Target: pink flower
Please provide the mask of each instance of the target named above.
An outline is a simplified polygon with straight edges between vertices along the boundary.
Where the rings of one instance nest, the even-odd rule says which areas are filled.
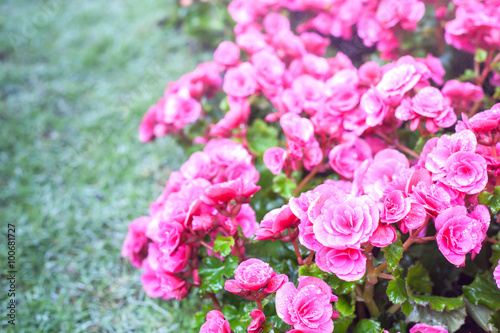
[[[500,120],[500,103],[495,105],[489,110],[484,111],[479,113],[468,119],[466,117],[462,117],[463,119],[463,125],[464,129],[469,129],[476,133],[487,133],[491,131],[494,133],[498,131]]]
[[[322,271],[334,273],[336,275],[341,279],[345,281],[356,281],[360,279],[364,276],[366,269],[366,263],[367,259],[360,249],[347,248],[342,250],[324,247],[316,253],[316,263]]]
[[[269,170],[275,175],[279,174],[284,166],[287,155],[287,151],[282,148],[278,147],[274,147],[267,150],[264,154],[263,159],[264,163]]]
[[[393,223],[397,222],[401,220],[410,212],[411,206],[411,202],[404,196],[402,191],[396,190],[387,195],[384,200],[384,207],[383,214],[381,220],[388,223]]]
[[[303,102],[303,107],[306,112],[310,114],[314,114],[319,110],[324,98],[324,85],[322,81],[318,80],[313,77],[305,74],[300,76],[293,81],[292,87],[293,91],[297,93],[301,98]]]
[[[257,300],[265,298],[271,293],[276,292],[284,283],[288,282],[288,277],[283,274],[276,274],[270,266],[270,265],[258,259],[248,259],[240,264],[235,271],[235,280],[226,280],[224,288],[228,291],[235,294],[250,300]]]
[[[237,45],[232,42],[228,41],[223,41],[219,45],[215,51],[214,56],[214,60],[218,63],[222,65],[231,66],[229,65],[234,65],[238,62],[240,55],[240,50]]]
[[[313,224],[314,233],[319,242],[325,246],[334,248],[343,249],[347,247],[354,247],[359,248],[362,243],[366,242],[377,228],[379,220],[379,211],[374,200],[367,196],[356,197],[334,188],[325,191],[309,208],[308,214]]]
[[[449,333],[446,329],[441,326],[437,325],[436,326],[432,326],[425,324],[416,324],[410,329],[410,333]]]
[[[499,289],[500,289],[500,259],[493,273],[494,278]]]
[[[264,50],[257,53],[252,56],[252,62],[254,66],[256,74],[257,82],[263,91],[265,93],[276,94],[283,83],[282,80],[285,70],[285,65],[272,51]]]
[[[151,220],[151,217],[147,216],[143,216],[134,220],[128,227],[129,231],[123,244],[121,252],[122,257],[129,257],[131,262],[134,267],[140,268],[144,259],[148,256],[148,239],[146,235],[146,231]]]
[[[182,128],[186,125],[194,122],[198,119],[200,115],[202,110],[201,105],[198,101],[189,96],[188,92],[182,91],[179,93],[166,96],[166,101],[162,120],[167,124],[173,124],[177,128]]]
[[[211,163],[210,156],[203,152],[194,152],[185,163],[181,166],[180,171],[186,179],[190,179],[201,178],[210,179],[216,175],[217,171],[217,167]]]
[[[421,75],[413,65],[409,64],[403,64],[393,68],[383,75],[381,81],[377,84],[376,88],[388,104],[395,105],[399,104],[405,93],[412,89],[421,79]]]
[[[240,226],[245,237],[251,237],[255,232],[259,226],[256,220],[255,212],[249,204],[242,204],[240,211],[236,217],[236,223]]]
[[[269,12],[266,16],[263,21],[264,28],[267,34],[270,35],[274,35],[281,31],[282,30],[290,30],[290,23],[288,19],[284,16],[278,13],[274,12]]]
[[[176,251],[178,247],[181,243],[182,234],[184,230],[184,226],[182,224],[172,221],[174,222],[167,222],[159,224],[159,228],[158,238],[160,241],[159,247],[164,253],[171,254]]]
[[[481,156],[477,154],[468,152],[457,152],[450,157],[446,162],[445,167],[446,177],[441,180],[445,184],[458,191],[468,194],[476,194],[482,191],[486,185],[488,180],[486,160]]]
[[[238,97],[247,97],[251,95],[256,92],[257,86],[256,75],[254,69],[250,63],[245,62],[241,64],[237,67],[231,68],[227,71],[224,79],[223,90],[227,95]]]
[[[467,109],[472,101],[479,101],[484,97],[484,93],[482,89],[474,84],[469,82],[462,82],[455,80],[450,80],[445,83],[442,89],[443,96],[449,100],[451,105],[455,108],[461,108],[463,112]]]
[[[311,333],[332,333],[334,327],[332,319],[333,310],[331,302],[338,298],[332,294],[331,288],[322,280],[315,277],[299,277],[299,284],[297,289],[292,282],[285,283],[278,291],[276,295],[276,311],[279,317],[286,323],[294,326],[295,329],[302,330]]]
[[[478,253],[481,248],[481,242],[485,239],[485,234],[490,222],[490,217],[485,206],[478,204],[472,214],[467,214],[467,209],[463,206],[456,206],[448,209],[440,214],[435,220],[435,224],[437,232],[436,239],[439,249],[448,260],[453,264],[457,266],[464,266],[466,254],[471,252]]]
[[[286,136],[291,140],[296,141],[299,145],[304,145],[309,142],[314,138],[314,127],[312,123],[309,119],[300,117],[296,114],[291,113],[287,113],[280,118],[280,124]]]
[[[165,272],[172,273],[177,273],[183,271],[187,266],[191,253],[191,246],[183,244],[177,248],[175,252],[167,252],[169,251],[168,247],[165,251],[161,249],[159,250],[163,252],[158,258],[159,263],[161,267]],[[150,249],[151,252],[151,246]]]
[[[379,224],[377,228],[372,235],[368,241],[373,245],[381,248],[389,245],[396,241],[397,237],[397,233],[395,227],[391,225]]]
[[[250,312],[250,315],[252,319],[252,320],[247,329],[247,333],[259,333],[263,330],[263,326],[262,326],[265,322],[265,316],[264,314],[261,310],[255,309]]]
[[[380,80],[382,76],[381,68],[380,68],[379,64],[374,61],[369,61],[360,66],[360,67],[358,72],[360,84],[370,87],[372,85],[376,85]]]
[[[157,123],[157,113],[159,108],[156,104],[151,106],[143,117],[139,127],[139,139],[142,143],[153,141],[155,136],[154,132],[154,128]]]
[[[366,123],[369,126],[373,127],[382,124],[384,119],[388,113],[390,109],[389,105],[387,105],[379,94],[376,89],[370,88],[362,97],[360,103],[360,108],[367,114]]]
[[[413,191],[410,195],[411,200],[421,205],[432,216],[436,216],[451,206],[451,199],[449,193],[447,192],[441,187],[435,184],[426,184],[425,182],[421,182],[413,187]]]
[[[215,310],[211,310],[213,311],[208,312],[206,316],[207,321],[202,325],[200,329],[200,333],[231,333],[232,331],[229,322],[225,319],[223,314],[219,311]]]
[[[356,138],[348,143],[344,143],[336,146],[329,152],[329,163],[333,170],[345,177],[352,179],[354,172],[360,165],[364,161],[372,158],[372,154],[370,146],[361,138]]]
[[[264,217],[261,223],[260,228],[256,232],[256,240],[262,240],[275,238],[280,236],[283,231],[288,228],[295,227],[298,222],[298,218],[293,214],[289,206],[290,205],[285,205],[280,208],[274,209],[267,213]]]
[[[141,278],[142,285],[145,292],[149,297],[156,298],[160,297],[166,300],[171,299],[182,299],[187,296],[188,289],[185,286],[185,281],[179,279],[159,269],[154,270],[146,260],[144,266],[145,271]]]

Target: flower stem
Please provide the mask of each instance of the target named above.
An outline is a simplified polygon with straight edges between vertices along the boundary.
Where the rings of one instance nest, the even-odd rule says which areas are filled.
[[[373,298],[374,292],[374,284],[370,283],[368,279],[367,279],[365,283],[365,287],[363,292],[363,296],[364,302],[366,306],[367,307],[371,317],[375,318],[379,316],[380,312],[380,311]]]
[[[390,138],[385,134],[383,133],[378,132],[377,135],[382,138],[382,139],[388,143],[393,145],[398,149],[417,159],[421,158],[420,157],[420,155],[414,151],[409,148]]]
[[[311,266],[312,262],[315,252],[316,251],[311,250],[305,262],[304,262],[306,266]]]
[[[213,292],[208,292],[207,294],[211,299],[213,303],[213,306],[214,310],[222,311],[222,307],[218,300]]]
[[[257,306],[257,308],[261,311],[263,311],[262,301],[260,300],[256,300]]]
[[[304,264],[302,258],[302,254],[301,256],[300,250],[297,243],[296,238],[292,238],[291,242],[294,248],[297,258],[298,263],[301,267]],[[290,235],[292,235],[291,231],[289,228],[287,229]]]
[[[294,195],[298,195],[302,189],[316,174],[319,170],[322,164],[321,162],[313,168],[309,173],[299,184],[294,191]]]

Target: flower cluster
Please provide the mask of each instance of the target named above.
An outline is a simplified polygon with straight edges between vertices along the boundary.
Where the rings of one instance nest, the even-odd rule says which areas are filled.
[[[500,3],[496,0],[457,0],[447,8],[443,0],[233,0],[227,8],[235,23],[235,41],[222,41],[214,52],[213,61],[199,65],[193,72],[168,85],[164,97],[145,114],[139,129],[140,141],[147,142],[170,133],[206,146],[191,156],[178,171],[172,172],[163,192],[150,208],[150,214],[132,221],[121,253],[136,267],[144,269],[142,280],[147,295],[165,299],[185,297],[192,286],[199,287],[214,303],[215,310],[208,313],[200,332],[232,332],[234,313],[229,317],[213,292],[209,296],[201,281],[205,277],[200,261],[207,256],[215,256],[226,266],[228,252],[233,255],[234,280],[226,270],[212,271],[227,300],[244,299],[257,304],[244,318],[246,332],[257,333],[271,328],[270,318],[288,324],[291,333],[331,333],[338,315],[346,319],[345,303],[364,302],[372,318],[380,315],[374,296],[377,279],[389,279],[398,285],[389,299],[393,301],[415,297],[408,270],[425,268],[406,265],[391,276],[395,264],[414,243],[435,243],[452,268],[464,266],[468,257],[473,260],[487,243],[496,243],[498,227],[491,222],[491,212],[496,213],[500,186],[500,105],[495,95],[482,90],[488,76],[494,84],[500,74],[488,75],[500,60]],[[437,37],[458,49],[476,53],[475,79],[467,71],[461,78],[445,81],[447,58],[400,50],[400,43],[424,16],[426,6],[435,12]],[[381,54],[357,66],[343,52],[327,52],[333,37],[352,38],[355,30],[366,46],[376,46]],[[300,267],[297,287],[295,274],[279,274],[274,260],[251,259],[254,248],[278,244],[281,252],[294,253]],[[257,121],[274,136],[257,148],[249,141]],[[445,333],[447,328],[422,324],[411,327],[410,333]],[[332,290],[328,280],[356,282],[349,291]],[[223,254],[214,244],[219,239],[227,239],[230,248]],[[500,265],[489,270],[500,288]],[[263,191],[252,201],[261,172]],[[432,298],[430,283],[416,292]],[[274,299],[276,312],[264,310],[267,301]],[[257,223],[255,208],[262,220]]]
[[[190,287],[201,283],[197,272],[198,260],[198,248],[204,244],[212,255],[212,245],[206,243],[207,236],[213,242],[217,235],[236,236],[240,227],[244,236],[250,237],[257,228],[255,213],[248,203],[251,196],[261,188],[255,185],[260,176],[251,162],[252,157],[243,146],[227,139],[214,139],[208,143],[203,151],[195,153],[181,166],[180,171],[172,173],[163,192],[156,201],[151,204],[149,216],[140,217],[129,225],[129,233],[122,247],[122,255],[129,258],[134,266],[145,270],[142,280],[145,292],[151,297],[172,298],[180,299],[185,297]],[[243,256],[243,242],[237,237],[236,243],[233,250],[237,256]]]

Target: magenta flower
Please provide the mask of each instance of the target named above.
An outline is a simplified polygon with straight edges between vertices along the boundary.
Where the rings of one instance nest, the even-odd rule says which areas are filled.
[[[122,257],[129,257],[130,260],[133,266],[140,268],[144,259],[148,256],[148,239],[146,235],[146,231],[151,220],[150,216],[143,216],[136,219],[130,223],[128,227],[129,231],[123,244],[121,251]]]
[[[358,249],[347,248],[342,250],[324,247],[316,253],[316,263],[322,271],[334,273],[336,275],[341,279],[345,281],[356,281],[360,279],[364,276],[366,269],[366,263],[367,259],[363,253]]]
[[[224,288],[228,291],[235,294],[250,300],[260,300],[266,297],[270,294],[276,292],[284,283],[288,282],[288,277],[283,274],[278,274],[274,272],[270,265],[258,259],[248,259],[240,264],[235,271],[235,280],[226,280]]]
[[[234,65],[238,62],[240,55],[240,50],[237,45],[232,42],[228,41],[222,41],[217,48],[214,53],[214,60],[219,64],[227,66]]]
[[[261,310],[255,309],[250,312],[250,315],[252,319],[247,329],[247,333],[260,333],[263,329],[263,324],[265,323],[265,319],[266,319],[264,314]]]
[[[448,209],[440,214],[435,220],[435,224],[437,232],[436,239],[439,249],[448,260],[453,264],[457,266],[464,266],[466,254],[472,252],[479,253],[481,247],[481,243],[484,239],[490,222],[490,217],[487,208],[483,205],[478,205],[472,214],[467,214],[467,209],[463,206],[456,206]]]
[[[374,200],[367,196],[356,197],[348,194],[340,190],[334,189],[326,191],[310,206],[308,214],[313,224],[314,233],[319,242],[325,246],[342,249],[346,247],[354,247],[359,248],[362,243],[366,242],[377,228],[379,220],[379,210]]]
[[[209,311],[206,316],[206,322],[202,325],[200,329],[200,333],[231,333],[232,331],[229,322],[225,319],[223,314],[220,311],[215,310]]]
[[[323,280],[315,277],[304,277],[299,277],[299,284],[297,288],[290,282],[285,283],[278,291],[276,295],[276,311],[279,317],[286,323],[294,326],[295,329],[311,333],[332,333],[334,327],[332,319],[333,310],[331,302],[337,300],[337,297],[332,294],[331,287],[326,284]]]
[[[500,259],[493,273],[494,278],[499,289],[500,289]]]
[[[449,333],[446,329],[441,326],[437,325],[436,326],[432,326],[425,324],[416,324],[410,329],[410,333]]]
[[[166,253],[171,254],[176,251],[178,247],[181,243],[182,234],[184,230],[184,226],[177,222],[166,222],[164,223],[160,223],[159,226],[158,238],[160,241],[159,247],[161,251]]]

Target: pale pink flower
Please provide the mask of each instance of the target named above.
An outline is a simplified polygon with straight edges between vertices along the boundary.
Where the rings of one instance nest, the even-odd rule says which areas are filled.
[[[447,259],[453,264],[457,266],[464,266],[466,254],[472,252],[478,254],[481,248],[481,243],[484,239],[486,234],[484,230],[489,226],[490,218],[486,207],[482,205],[478,205],[475,209],[475,214],[467,214],[467,209],[463,206],[457,206],[450,208],[438,215],[434,222],[437,230],[436,240],[440,250]]]
[[[282,232],[288,228],[295,227],[298,223],[298,219],[292,212],[288,205],[285,205],[280,208],[274,209],[267,213],[264,217],[260,225],[260,229],[256,230],[256,240],[261,240],[274,238],[279,236]]]
[[[177,128],[182,128],[186,125],[194,122],[198,119],[200,115],[202,110],[201,105],[198,101],[194,99],[185,93],[179,93],[167,96],[162,120],[167,124],[173,124]]]
[[[309,75],[304,74],[295,79],[292,84],[292,89],[300,96],[303,103],[303,107],[306,112],[310,114],[314,114],[319,110],[322,103],[324,99],[324,83],[320,81]]]
[[[434,326],[432,326],[425,324],[416,324],[410,329],[410,333],[448,333],[448,331],[443,327],[438,325]]]
[[[287,155],[287,151],[282,148],[278,147],[274,147],[269,149],[264,153],[263,158],[264,163],[269,170],[275,175],[279,174],[284,166]]]
[[[341,279],[345,281],[356,281],[360,279],[364,276],[366,269],[366,258],[360,249],[347,248],[343,250],[326,247],[322,247],[316,254],[316,263],[322,271],[334,273]]]
[[[214,56],[214,61],[222,65],[228,66],[235,65],[239,60],[240,54],[240,50],[238,46],[232,42],[228,41],[221,42],[215,51]]]
[[[360,66],[358,73],[360,84],[370,87],[370,86],[375,85],[379,82],[382,76],[381,68],[379,64],[373,61],[369,61]]]
[[[343,143],[334,147],[329,154],[329,163],[334,171],[347,178],[352,178],[355,170],[358,168],[363,161],[368,160],[372,158],[372,152],[370,147],[362,138],[356,138],[353,140],[349,140],[352,142]]]
[[[421,75],[413,65],[407,64],[403,64],[393,68],[383,75],[381,81],[377,84],[376,88],[387,103],[391,105],[396,105],[400,103],[405,93],[412,89],[421,79]]]
[[[319,242],[325,246],[342,249],[349,247],[359,247],[362,243],[366,242],[377,228],[379,219],[379,212],[374,200],[367,196],[355,197],[335,188],[329,188],[311,205],[308,211],[308,215],[313,224],[314,233]]]
[[[287,113],[280,118],[280,124],[286,136],[291,140],[295,141],[299,144],[304,145],[309,142],[314,138],[314,127],[312,123],[309,119],[300,117],[296,114],[291,113]]]
[[[283,62],[271,51],[263,50],[253,55],[251,59],[255,70],[257,82],[261,88],[265,93],[271,93],[275,94],[283,84],[282,80],[285,70],[285,66]]]
[[[284,16],[278,13],[274,12],[269,12],[266,16],[263,21],[264,28],[267,34],[272,36],[278,33],[282,30],[290,30],[290,21]]]
[[[206,316],[206,322],[202,325],[200,329],[200,333],[231,333],[232,331],[229,322],[225,319],[223,314],[217,310],[213,310],[208,312]]]
[[[327,285],[324,281],[315,277],[305,277],[303,276],[299,278],[299,284],[297,288],[290,282],[285,283],[278,291],[276,295],[276,311],[279,317],[286,323],[293,326],[295,329],[302,330],[312,333],[332,333],[334,327],[332,319],[333,310],[331,302],[337,300],[337,297],[332,294],[331,287]]]
[[[486,160],[481,156],[477,154],[468,152],[457,152],[448,158],[445,165],[446,176],[441,181],[455,190],[468,194],[476,194],[482,191],[485,187],[488,181],[487,168]]]
[[[217,171],[217,167],[211,163],[211,160],[209,155],[203,152],[194,152],[189,158],[181,167],[180,170],[185,179],[190,179],[201,178],[210,179],[216,175]]]

